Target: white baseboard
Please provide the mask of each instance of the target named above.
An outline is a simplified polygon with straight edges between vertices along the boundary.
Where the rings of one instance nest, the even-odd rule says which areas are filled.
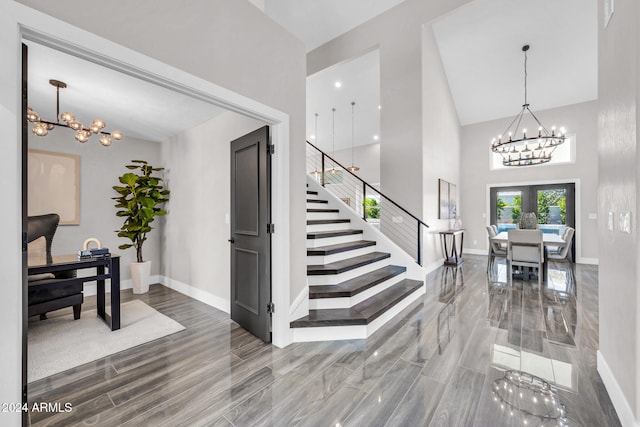
[[[160,280],[156,281],[169,288],[202,302],[226,313],[230,313],[230,300],[225,299],[214,295],[208,292],[184,283],[164,276],[158,276]]]
[[[616,411],[621,423],[625,427],[640,427],[640,424],[636,422],[633,411],[608,365],[601,352],[598,349],[597,354],[597,370],[601,377],[607,391]]]
[[[579,264],[599,265],[599,259],[597,258],[593,258],[579,257],[576,262]]]
[[[309,289],[307,285],[299,294],[292,303],[290,307],[289,313],[289,317],[290,321],[296,320],[309,314]]]
[[[488,255],[488,251],[485,249],[478,249],[464,248],[463,253],[463,257],[464,259],[464,254],[479,255],[483,255],[487,256]]]
[[[424,267],[426,273],[425,276],[430,273],[434,271],[438,268],[443,265],[444,261],[444,258],[441,258],[436,261]],[[424,277],[423,279],[420,280],[424,280]]]

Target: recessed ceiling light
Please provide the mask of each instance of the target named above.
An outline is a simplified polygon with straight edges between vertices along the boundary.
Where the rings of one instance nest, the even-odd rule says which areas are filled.
[[[336,81],[334,84],[335,87],[337,88],[341,88],[342,84],[340,81]]]
[[[379,135],[375,135],[374,134],[373,139],[377,141],[378,139],[379,141]]]
[[[315,140],[315,135],[310,135],[310,139],[313,140]]]
[[[381,105],[378,105],[378,109],[380,110],[381,109]]]

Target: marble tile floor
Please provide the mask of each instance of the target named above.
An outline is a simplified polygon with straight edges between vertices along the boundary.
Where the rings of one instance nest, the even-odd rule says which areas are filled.
[[[232,322],[226,314],[162,286],[153,284],[149,293],[138,297],[124,290],[122,300],[140,299],[186,326],[186,330],[30,384],[29,402],[71,402],[74,410],[68,413],[30,413],[30,423],[35,426],[91,425],[96,426],[416,426],[482,426],[561,425],[554,419],[539,419],[497,400],[492,387],[510,370],[522,370],[545,380],[564,404],[569,425],[618,427],[620,423],[595,367],[598,342],[598,306],[597,267],[577,265],[574,282],[563,264],[551,265],[548,283],[538,290],[537,281],[507,283],[504,261],[497,261],[488,278],[486,271],[486,256],[467,256],[460,268],[440,268],[426,277],[427,294],[367,340],[360,340],[294,344],[282,350],[263,343]],[[84,309],[90,309],[96,302],[88,297]]]

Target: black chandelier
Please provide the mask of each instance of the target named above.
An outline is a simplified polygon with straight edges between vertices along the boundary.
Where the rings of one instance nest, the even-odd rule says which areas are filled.
[[[549,132],[531,110],[527,101],[527,52],[530,46],[525,44],[522,48],[524,55],[524,103],[521,110],[511,122],[505,131],[491,142],[491,149],[493,153],[501,154],[503,166],[527,166],[548,163],[557,146],[565,142],[566,132],[563,127],[556,131],[555,125]],[[522,129],[522,135],[519,139],[516,135],[526,112],[533,117],[538,127],[537,132],[530,132],[527,137],[527,129]]]

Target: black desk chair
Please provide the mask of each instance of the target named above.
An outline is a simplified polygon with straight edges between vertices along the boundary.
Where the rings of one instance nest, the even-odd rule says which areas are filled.
[[[59,284],[64,280],[76,277],[76,269],[33,276],[28,276],[28,316],[40,315],[40,319],[46,319],[47,312],[71,306],[73,307],[74,319],[79,319],[81,314],[81,306],[83,302],[83,283]],[[46,245],[45,255],[47,264],[52,262],[51,248],[53,239],[60,220],[59,214],[45,214],[47,215],[32,216],[28,217],[27,239],[29,244],[40,237],[45,237]]]

